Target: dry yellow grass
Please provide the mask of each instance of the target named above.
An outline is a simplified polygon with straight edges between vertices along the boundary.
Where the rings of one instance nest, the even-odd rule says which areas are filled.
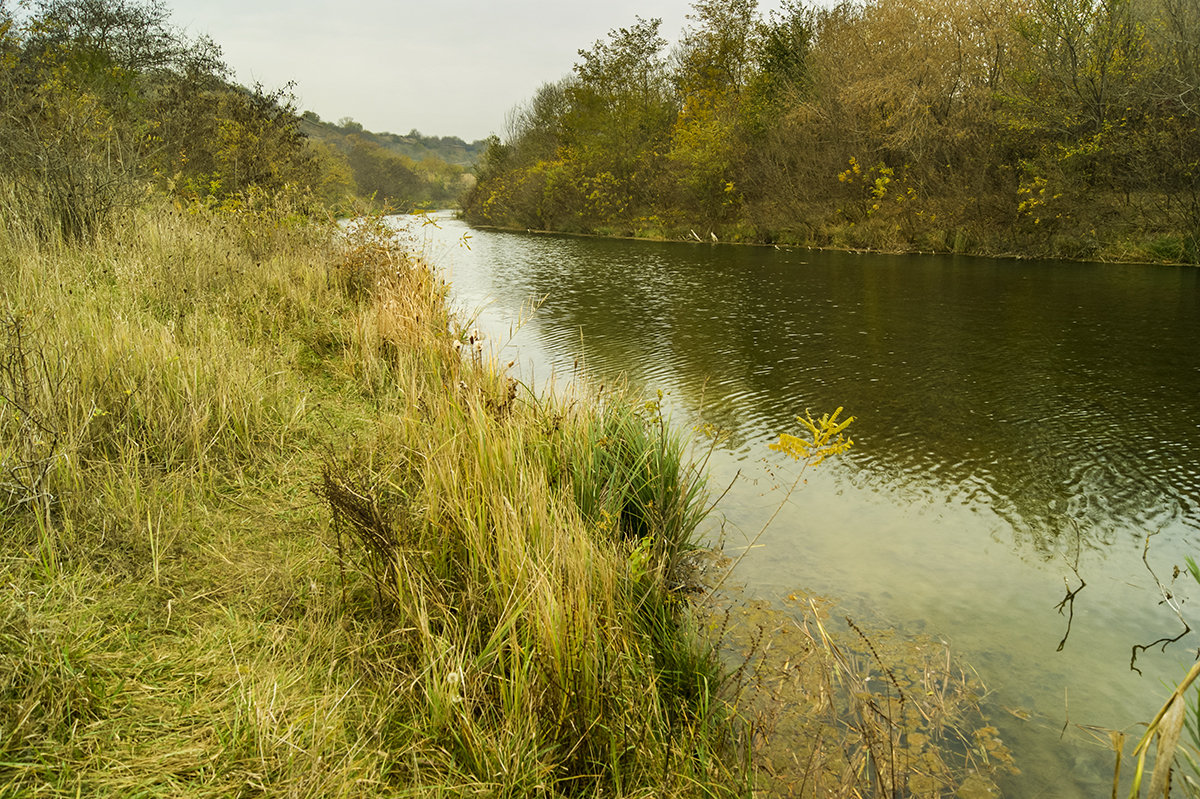
[[[270,207],[223,215],[159,206],[137,210],[115,230],[80,248],[39,242],[10,227],[0,239],[0,463],[0,585],[0,796],[65,796],[710,795],[737,790],[719,755],[727,727],[713,691],[718,671],[664,582],[695,526],[698,486],[663,420],[616,394],[566,401],[532,397],[471,347],[446,306],[446,289],[434,271],[392,243],[380,220],[368,220],[350,235]]]

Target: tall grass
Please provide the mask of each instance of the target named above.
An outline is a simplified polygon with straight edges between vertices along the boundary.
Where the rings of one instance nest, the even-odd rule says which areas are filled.
[[[488,360],[446,305],[446,287],[433,270],[396,245],[378,219],[344,231],[257,200],[222,214],[163,205],[140,208],[86,245],[69,245],[8,227],[0,246],[0,579],[0,796],[722,795],[738,786],[722,755],[729,725],[715,697],[719,673],[669,579],[692,540],[702,486],[656,409],[618,393],[535,398]]]
[[[698,482],[680,462],[680,446],[657,416],[640,410],[623,395],[532,400],[480,354],[460,357],[467,332],[430,338],[415,325],[419,318],[440,324],[441,290],[412,264],[401,264],[379,287],[376,301],[352,337],[354,370],[374,386],[393,386],[373,436],[332,452],[323,472],[322,493],[333,511],[350,602],[394,628],[412,717],[428,710],[434,724],[421,730],[434,752],[414,765],[410,779],[524,796],[539,793],[630,793],[651,787],[668,794],[720,789],[723,781],[713,758],[722,733],[715,662],[687,629],[684,610],[664,580],[695,531]]]

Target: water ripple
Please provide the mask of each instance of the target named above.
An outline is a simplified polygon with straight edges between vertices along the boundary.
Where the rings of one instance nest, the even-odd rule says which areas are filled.
[[[765,440],[793,427],[795,414],[844,406],[859,418],[854,430],[861,445],[850,459],[857,484],[901,498],[991,507],[1014,526],[1014,537],[1051,552],[1066,520],[1093,528],[1139,531],[1174,523],[1200,529],[1200,430],[1193,418],[1200,381],[1194,342],[1200,338],[1200,309],[1195,274],[1154,269],[1057,264],[1051,275],[1039,264],[973,261],[968,269],[941,259],[867,259],[812,253],[800,274],[773,250],[693,248],[637,242],[616,243],[553,237],[499,237],[490,257],[507,291],[548,298],[538,313],[539,344],[561,368],[582,357],[593,374],[626,373],[634,383],[671,392],[671,402],[730,427],[739,442]]]

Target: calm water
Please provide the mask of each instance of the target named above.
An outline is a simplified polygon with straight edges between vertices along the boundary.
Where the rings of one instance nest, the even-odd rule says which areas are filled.
[[[721,507],[726,551],[736,555],[776,507],[792,472],[766,446],[806,408],[822,413],[841,405],[854,416],[855,448],[843,461],[816,469],[738,569],[750,594],[775,601],[797,588],[832,597],[855,619],[942,638],[975,667],[991,692],[987,707],[1024,771],[1004,785],[1006,796],[1099,796],[1111,789],[1111,756],[1083,726],[1128,729],[1152,716],[1200,643],[1196,635],[1138,658],[1143,675],[1129,670],[1131,647],[1181,632],[1142,559],[1149,533],[1148,562],[1191,616],[1200,595],[1185,575],[1172,583],[1172,567],[1200,549],[1200,269],[846,254],[764,248],[651,243],[470,231],[470,250],[456,244],[468,228],[445,218],[440,229],[419,231],[466,309],[483,308],[479,323],[529,381],[584,370],[601,379],[624,372],[635,385],[665,391],[676,423],[715,422],[734,434],[712,463],[712,485],[721,487],[741,473]],[[1083,580],[1070,633],[1056,605]],[[509,335],[534,298],[543,301],[528,324]]]

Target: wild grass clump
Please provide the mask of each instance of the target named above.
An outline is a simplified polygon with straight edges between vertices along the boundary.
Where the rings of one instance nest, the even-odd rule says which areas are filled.
[[[286,448],[304,414],[308,396],[290,377],[287,362],[299,346],[288,310],[298,304],[310,305],[331,293],[294,265],[284,266],[282,249],[271,261],[257,260],[229,239],[241,219],[207,219],[169,209],[141,210],[123,229],[88,246],[74,248],[52,243],[8,251],[15,268],[5,274],[0,293],[0,454],[6,477],[0,489],[0,523],[30,530],[28,512],[39,518],[39,530],[77,541],[59,554],[83,553],[89,559],[115,558],[135,567],[137,549],[114,522],[134,510],[145,524],[140,501],[124,495],[152,479],[211,489],[224,483],[245,481],[266,463],[266,455]]]
[[[0,239],[0,528],[0,796],[463,795],[721,795],[732,791],[731,769],[720,760],[727,728],[713,695],[720,676],[709,650],[697,642],[685,603],[666,580],[692,539],[701,487],[660,415],[620,393],[536,398],[487,359],[477,335],[447,309],[447,288],[436,272],[397,245],[379,219],[345,229],[249,203],[224,208],[143,206],[84,244],[7,234]]]
[[[452,328],[441,336],[411,338],[418,317],[440,324],[441,287],[399,279],[378,285],[373,325],[355,339],[354,368],[360,374],[385,374],[396,389],[372,436],[332,452],[323,472],[320,492],[332,510],[349,606],[394,628],[402,699],[417,730],[409,782],[515,795],[627,793],[651,788],[668,795],[723,791],[729,778],[715,757],[723,738],[722,713],[714,698],[719,679],[715,661],[690,628],[684,605],[665,580],[695,532],[700,485],[682,461],[680,445],[656,411],[614,391],[595,398],[531,398],[480,355],[461,356],[472,334]],[[430,367],[451,390],[429,390]]]
[[[589,419],[583,434],[567,442],[575,501],[586,519],[619,540],[653,548],[654,562],[673,572],[682,556],[695,547],[694,534],[704,515],[703,481],[684,458],[685,446],[661,413],[662,394],[639,405],[617,390],[602,407],[602,412]]]

